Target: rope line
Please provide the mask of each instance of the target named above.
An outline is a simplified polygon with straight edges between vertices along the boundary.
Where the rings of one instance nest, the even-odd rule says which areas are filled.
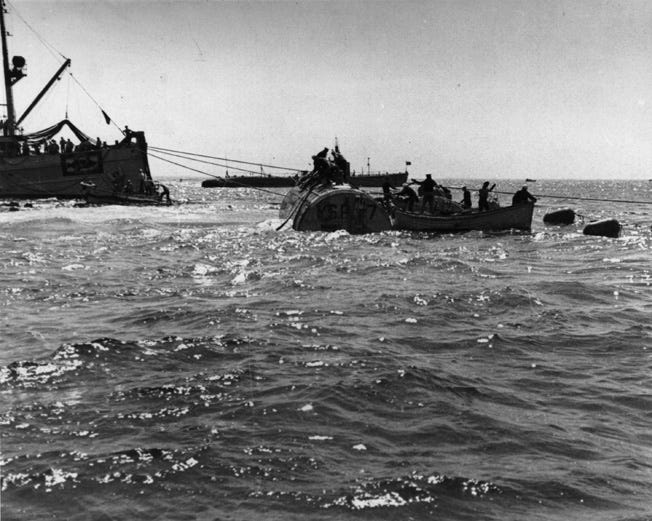
[[[239,185],[245,188],[249,188],[263,192],[269,193],[281,198],[286,195],[259,187],[254,187],[234,182],[230,180],[226,180],[220,176],[216,175],[197,169],[188,166],[156,155],[150,152],[149,153],[150,156],[160,160],[180,167],[189,170],[218,179],[225,181],[230,182],[235,185]]]
[[[591,201],[610,202],[622,203],[635,204],[652,204],[652,201],[629,200],[623,199],[598,198],[594,198],[577,196],[558,196],[542,194],[543,195],[533,194],[538,198],[566,199],[579,200]],[[497,192],[500,193],[506,193],[504,192]]]
[[[69,74],[72,79],[93,102],[102,112],[106,113],[103,108],[96,99],[92,96],[75,76],[70,71]],[[115,122],[113,118],[110,118],[110,122],[124,135],[124,132],[119,125]]]
[[[228,165],[204,160],[190,157],[170,152],[164,152],[156,149],[156,147],[152,147],[148,147],[155,149],[157,153],[164,154],[175,157],[188,160],[222,167],[227,168],[231,168],[231,170],[235,170],[239,171],[253,174],[257,174],[258,172],[251,170],[237,167],[233,166],[229,167]]]
[[[61,53],[61,52],[48,42],[27,22],[22,16],[13,4],[7,0],[7,3],[11,8],[14,13],[34,34],[37,38],[50,53],[58,60],[57,53],[64,61],[68,58]]]
[[[276,229],[276,231],[280,231],[289,221],[289,220],[294,218],[299,211],[310,194],[315,186],[313,184],[299,203],[295,204],[287,219],[280,225]]]
[[[634,204],[652,204],[652,201],[631,200],[621,199],[599,198],[576,196],[567,196],[543,194],[531,194],[538,198],[566,199],[575,200],[580,200],[604,202],[610,202]],[[489,193],[508,195],[513,195],[514,192],[507,192],[494,190]],[[463,187],[448,186],[449,189],[460,189]]]
[[[288,170],[298,172],[302,172],[306,170],[289,167],[280,166],[248,161],[231,159],[226,158],[182,151],[154,146],[150,145],[150,148],[155,150],[160,153],[166,152],[171,153],[183,154],[187,156],[203,157],[204,158],[214,159],[231,163],[248,164],[267,168],[271,168],[283,170]]]

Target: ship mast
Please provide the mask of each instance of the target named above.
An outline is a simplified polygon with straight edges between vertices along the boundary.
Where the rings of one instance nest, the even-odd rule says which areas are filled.
[[[2,43],[3,74],[4,78],[6,99],[7,115],[7,120],[5,124],[5,135],[12,136],[15,134],[15,112],[12,89],[12,79],[9,68],[9,64],[5,22],[5,5],[4,0],[0,0],[0,30]]]

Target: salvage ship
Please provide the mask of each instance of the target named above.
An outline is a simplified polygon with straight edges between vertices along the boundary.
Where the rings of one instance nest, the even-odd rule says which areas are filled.
[[[159,201],[150,172],[147,156],[147,143],[143,132],[130,130],[125,126],[122,140],[110,145],[92,139],[66,118],[42,130],[24,132],[20,126],[71,64],[70,59],[66,59],[49,81],[19,117],[16,113],[13,92],[14,86],[25,77],[26,59],[21,56],[13,56],[10,64],[5,21],[5,1],[0,1],[0,29],[2,44],[2,62],[6,103],[6,118],[1,122],[0,141],[0,198],[45,198],[49,197],[80,198],[88,194],[88,186],[93,186],[93,191],[96,195],[110,199],[118,199],[140,193],[143,200]],[[79,142],[55,140],[65,127]],[[102,109],[102,114],[107,124],[111,123],[109,116]]]

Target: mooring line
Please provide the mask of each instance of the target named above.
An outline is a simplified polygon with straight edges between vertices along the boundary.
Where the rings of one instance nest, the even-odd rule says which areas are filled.
[[[153,157],[158,159],[192,171],[231,183],[234,185],[239,185],[245,188],[249,188],[274,195],[282,199],[285,195],[280,193],[269,190],[263,188],[250,186],[231,181],[220,176],[187,166],[177,162],[161,157],[150,152],[147,153]]]
[[[234,163],[245,164],[269,168],[299,172],[307,171],[304,169],[296,169],[298,168],[280,166],[248,161],[232,159],[195,153],[176,150],[153,146],[150,145],[151,148],[159,152],[175,153],[190,156],[200,157],[225,161],[229,163]]]

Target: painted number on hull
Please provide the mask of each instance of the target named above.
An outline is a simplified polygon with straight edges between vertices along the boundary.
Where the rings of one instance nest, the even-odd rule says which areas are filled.
[[[103,173],[102,153],[99,151],[90,151],[82,153],[77,152],[69,154],[62,154],[61,156],[63,175],[68,176],[95,174]]]
[[[331,198],[317,205],[317,217],[324,230],[335,229],[344,225],[356,229],[364,229],[370,221],[372,221],[377,210],[377,205],[372,201],[365,198],[355,197],[343,197],[339,198]]]

